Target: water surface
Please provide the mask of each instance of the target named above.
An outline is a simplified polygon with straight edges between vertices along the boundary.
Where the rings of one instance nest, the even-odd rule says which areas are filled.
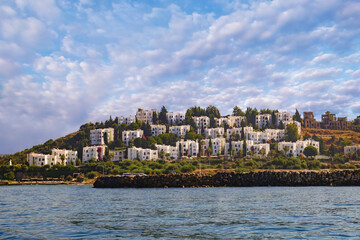
[[[58,185],[56,186],[8,186],[0,187],[0,239],[149,239],[160,238],[167,239],[172,238],[187,239],[230,239],[234,238],[259,239],[269,238],[274,239],[316,239],[320,238],[329,239],[360,238],[360,187],[261,187],[239,188],[203,188],[167,189],[96,189],[89,185],[74,186]]]

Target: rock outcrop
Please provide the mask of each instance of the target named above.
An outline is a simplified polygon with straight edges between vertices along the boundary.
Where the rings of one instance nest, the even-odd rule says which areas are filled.
[[[244,173],[226,172],[220,172],[213,175],[193,174],[168,174],[149,176],[113,176],[99,177],[94,184],[94,188],[153,188],[176,187],[238,187],[261,186],[360,186],[360,170],[323,170],[319,171],[309,170],[286,170],[278,171],[257,171]]]

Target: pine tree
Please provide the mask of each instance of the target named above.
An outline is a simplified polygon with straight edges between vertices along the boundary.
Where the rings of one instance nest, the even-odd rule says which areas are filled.
[[[297,121],[301,123],[301,116],[298,110],[296,109],[295,115],[293,116],[293,120]]]

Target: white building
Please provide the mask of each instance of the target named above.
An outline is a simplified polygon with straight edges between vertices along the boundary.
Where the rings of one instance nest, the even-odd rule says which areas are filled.
[[[277,142],[282,141],[285,137],[285,130],[283,129],[266,129],[265,128],[264,133],[267,134],[266,139],[267,137],[267,141],[269,141],[273,139]]]
[[[156,109],[148,110],[143,110],[139,109],[136,114],[136,118],[141,121],[144,122],[151,124],[153,124],[152,118],[153,120],[153,114],[156,113],[158,117],[159,114],[157,110]]]
[[[44,154],[40,154],[32,152],[32,153],[27,154],[27,160],[30,166],[32,165],[39,166],[49,165],[52,166],[58,164],[62,164],[61,160],[60,158],[53,155]]]
[[[224,128],[220,127],[216,128],[206,128],[205,131],[205,137],[207,138],[211,137],[209,138],[214,138],[223,137],[224,133]]]
[[[243,151],[243,141],[231,141],[231,146],[230,148],[230,143],[226,143],[225,146],[225,155],[233,155],[232,150],[234,150],[234,155],[238,154],[240,152],[238,151]]]
[[[259,127],[260,128],[264,127],[268,124],[269,125],[271,125],[272,121],[272,117],[271,114],[259,114],[261,115],[256,115],[255,120],[255,125],[256,123]]]
[[[88,146],[83,148],[82,163],[88,162],[89,161],[93,159],[94,159],[97,161],[102,160],[105,154],[105,150],[106,146]]]
[[[247,132],[253,132],[253,127],[245,127],[243,128],[244,130],[245,135]]]
[[[286,152],[285,153],[286,155],[290,155],[294,157],[300,156],[304,155],[303,154],[304,149],[308,146],[312,146],[316,148],[319,153],[319,142],[312,139],[309,139],[304,141],[290,142],[279,142],[278,145],[278,151],[284,150],[285,152],[286,148],[288,148]]]
[[[206,116],[202,116],[198,117],[193,117],[193,119],[196,125],[199,129],[204,128],[204,129],[210,127],[210,118]]]
[[[261,156],[267,156],[270,150],[270,144],[266,143],[255,143],[252,141],[246,141],[247,153],[245,154],[249,155],[250,151],[254,154],[252,155]],[[261,152],[263,148],[263,153],[261,153]]]
[[[129,125],[134,122],[136,121],[134,120],[136,120],[134,116],[130,115],[129,116],[125,117],[127,116],[122,116],[118,117],[118,124],[119,126],[124,123],[127,125]]]
[[[157,150],[147,149],[132,147],[133,148],[128,148],[128,159],[133,160],[137,159],[142,161],[143,160],[154,160],[158,159],[158,152]]]
[[[353,145],[351,146],[345,146],[344,149],[344,154],[348,156],[351,152],[353,154],[358,153],[356,152],[360,149],[360,145]]]
[[[285,122],[288,122],[292,121],[292,115],[288,112],[277,112],[276,114],[275,112],[276,122],[276,126],[279,126],[281,122],[283,122],[285,126]]]
[[[246,122],[246,117],[244,116],[232,116],[232,115],[227,117],[228,121],[229,122],[227,122],[230,127],[239,127],[241,126],[241,122],[247,123]]]
[[[167,113],[166,114],[167,121],[170,125],[173,124],[182,124],[184,122],[185,118],[185,114],[180,112],[177,113],[169,112]]]
[[[178,137],[184,136],[183,137],[187,134],[186,133],[190,131],[190,125],[182,125],[180,126],[173,126],[169,127],[169,132],[174,134]]]
[[[166,126],[164,125],[151,125],[152,135],[154,137],[159,135],[162,134],[166,133]]]
[[[284,139],[285,131],[284,129],[265,129],[263,132],[251,131],[246,132],[245,136],[246,138],[246,140],[248,140],[252,141],[257,144],[260,143],[265,143],[273,139],[278,142]]]
[[[176,142],[176,147],[177,147],[179,151],[179,155],[182,156],[192,156],[190,157],[196,156],[199,152],[199,145],[197,141],[189,140],[181,140]]]
[[[219,126],[225,126],[223,125],[228,124],[228,118],[224,117],[219,117],[221,118],[214,118],[214,119],[217,124],[217,126],[221,127]]]
[[[122,161],[124,160],[125,156],[126,149],[116,149],[114,150],[109,150],[109,153],[113,155],[111,159],[111,161],[115,162]]]
[[[210,142],[211,140],[212,154],[213,155],[217,155],[218,153],[223,154],[221,153],[225,153],[225,148],[226,142],[225,138],[214,138],[212,139],[205,139],[204,142],[205,144],[205,148],[208,148],[210,146]]]
[[[71,164],[75,165],[78,157],[77,151],[68,150],[64,149],[52,149],[52,155],[55,156],[56,156],[61,159],[61,156],[64,156],[65,165],[70,164]]]
[[[164,154],[169,154],[169,158],[173,160],[173,159],[177,159],[179,155],[179,153],[178,148],[173,146],[167,145],[160,145],[156,144],[156,146],[158,151],[158,155],[160,159],[161,152],[164,152]]]
[[[241,137],[242,128],[230,128],[232,129],[227,129],[226,134],[227,132],[227,140],[231,139],[230,138],[230,136],[237,134]]]
[[[107,135],[107,141],[110,142],[114,140],[114,129],[112,128],[105,128],[103,129],[98,129],[90,130],[90,144],[93,145],[104,145],[105,143],[104,138],[105,132]]]
[[[122,140],[125,145],[129,145],[130,140],[133,139],[138,138],[143,136],[143,130],[137,129],[139,130],[131,130],[123,131],[122,134]]]
[[[52,149],[52,154],[40,154],[32,152],[32,153],[27,154],[27,158],[29,165],[33,165],[40,166],[48,165],[52,166],[58,164],[63,165],[72,164],[76,165],[77,155],[77,151],[68,150],[64,149]]]

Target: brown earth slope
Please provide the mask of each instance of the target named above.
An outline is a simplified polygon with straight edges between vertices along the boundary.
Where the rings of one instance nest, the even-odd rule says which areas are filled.
[[[331,144],[338,145],[340,144],[340,140],[341,138],[345,140],[345,142],[347,142],[353,144],[353,145],[360,144],[360,133],[350,130],[340,130],[320,129],[315,129],[303,128],[302,130],[302,134],[300,135],[304,136],[308,134],[312,136],[315,134],[316,136],[321,137],[324,141],[326,151],[330,146]]]

